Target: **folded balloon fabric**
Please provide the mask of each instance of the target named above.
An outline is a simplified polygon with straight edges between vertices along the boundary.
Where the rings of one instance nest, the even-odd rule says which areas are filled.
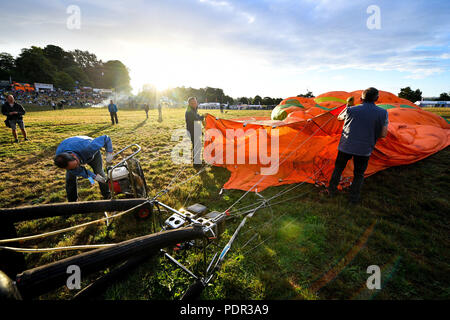
[[[343,121],[338,121],[337,116],[346,106],[347,99],[353,96],[355,105],[360,104],[362,90],[351,92],[337,91],[325,93],[313,98],[293,97],[285,99],[273,109],[271,117],[248,117],[229,120],[219,119],[210,115],[206,116],[204,156],[206,162],[218,166],[226,167],[232,174],[225,184],[223,188],[256,191],[260,191],[272,186],[304,182],[327,185],[333,170],[342,131]],[[424,110],[407,100],[400,98],[389,92],[381,91],[376,105],[387,110],[389,119],[388,134],[386,138],[378,140],[365,173],[366,177],[389,167],[410,164],[425,158],[447,147],[450,143],[450,123],[442,117]],[[342,175],[340,187],[349,186],[353,178],[353,162],[350,160]]]

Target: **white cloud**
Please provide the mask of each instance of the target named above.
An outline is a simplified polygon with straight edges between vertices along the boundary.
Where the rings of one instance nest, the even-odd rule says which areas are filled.
[[[237,15],[246,19],[249,24],[253,23],[256,19],[254,15],[252,15],[249,13],[238,9],[233,5],[229,2],[225,1],[207,0],[199,0],[200,3],[203,3],[211,6],[216,8],[217,9],[225,10],[235,15]]]

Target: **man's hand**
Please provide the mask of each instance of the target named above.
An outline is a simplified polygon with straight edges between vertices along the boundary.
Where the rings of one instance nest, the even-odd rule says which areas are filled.
[[[384,126],[381,131],[380,138],[385,138],[387,136],[388,130],[388,126]]]
[[[105,179],[102,175],[98,174],[97,174],[95,178],[93,179],[101,183],[105,183],[107,182],[106,177]]]
[[[112,162],[114,157],[112,152],[107,152],[106,155],[106,163],[110,163]]]
[[[337,120],[342,121],[345,119],[346,114],[348,106],[347,106],[341,111],[342,112],[338,115]]]

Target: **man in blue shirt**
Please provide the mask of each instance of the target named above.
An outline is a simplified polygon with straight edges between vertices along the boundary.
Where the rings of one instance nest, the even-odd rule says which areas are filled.
[[[101,147],[106,149],[106,162],[109,163],[113,161],[113,151],[112,142],[109,136],[104,135],[94,139],[86,136],[76,136],[63,140],[57,148],[54,160],[55,165],[62,169],[66,169],[66,188],[67,198],[69,202],[74,202],[78,200],[77,187],[77,177],[80,176],[88,179],[93,187],[96,180],[99,184],[104,200],[110,198],[110,193],[107,183],[106,175],[103,169],[102,160],[100,151]],[[94,172],[92,172],[84,167],[85,163],[90,165]]]
[[[110,114],[112,123],[114,126],[114,124],[118,124],[118,120],[117,113],[118,109],[116,105],[116,104],[113,103],[113,100],[110,100],[110,104],[108,106],[108,110]]]
[[[355,204],[360,201],[360,192],[364,178],[364,174],[367,168],[369,159],[372,152],[378,139],[386,137],[388,125],[388,115],[387,111],[376,106],[375,103],[378,99],[379,93],[376,88],[371,87],[363,91],[361,98],[363,102],[363,104],[352,107],[348,105],[338,116],[338,120],[344,120],[343,130],[338,148],[338,154],[336,159],[335,166],[328,188],[329,192],[332,196],[336,193],[338,185],[340,181],[341,175],[346,166],[348,161],[353,157],[354,167],[354,176],[350,191],[350,203]]]

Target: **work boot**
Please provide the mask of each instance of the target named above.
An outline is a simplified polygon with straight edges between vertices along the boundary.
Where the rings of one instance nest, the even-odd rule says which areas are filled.
[[[329,197],[332,198],[336,197],[337,192],[337,188],[328,187],[327,190]]]
[[[353,206],[359,205],[361,202],[361,200],[359,196],[360,195],[350,194],[349,200],[349,204]]]

